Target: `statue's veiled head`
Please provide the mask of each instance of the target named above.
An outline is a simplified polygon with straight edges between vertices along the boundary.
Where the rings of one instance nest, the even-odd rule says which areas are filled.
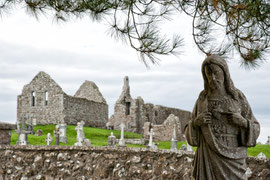
[[[227,93],[233,97],[231,98],[238,99],[236,91],[236,88],[235,88],[232,80],[231,79],[228,66],[225,60],[223,59],[219,56],[215,55],[211,55],[206,58],[203,63],[201,68],[204,81],[204,90],[206,94],[207,95],[211,88],[212,89],[217,89],[221,87],[222,86],[224,86]]]

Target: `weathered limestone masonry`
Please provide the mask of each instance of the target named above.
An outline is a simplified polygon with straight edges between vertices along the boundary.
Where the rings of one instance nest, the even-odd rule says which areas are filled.
[[[64,108],[63,112],[64,116],[64,120],[67,124],[71,124],[75,125],[79,121],[83,121],[85,122],[85,126],[100,127],[105,127],[106,123],[108,120],[108,105],[104,103],[96,102],[88,100],[84,98],[75,97],[69,96],[65,94],[63,97],[64,97]]]
[[[154,140],[163,141],[169,141],[171,140],[173,136],[173,130],[175,125],[176,129],[176,140],[181,141],[185,141],[185,139],[181,130],[181,123],[178,117],[173,114],[172,114],[168,116],[168,118],[160,125],[151,125],[150,122],[146,122],[144,125],[143,130],[144,128],[144,139],[149,139],[149,129],[152,128],[155,134],[153,137]]]
[[[24,147],[14,146],[0,146],[0,179],[20,179],[24,177],[30,179],[56,179],[60,178],[65,179],[88,179],[92,178],[97,179],[106,179],[110,180],[117,179],[129,180],[136,179],[163,179],[177,179],[190,180],[191,173],[192,153],[173,153],[167,150],[151,150],[136,148],[95,147],[79,147],[57,146],[28,146]]]
[[[139,133],[143,134],[144,132],[143,127],[145,122],[149,122],[154,125],[160,125],[167,119],[170,114],[173,114],[178,117],[181,123],[181,132],[184,132],[184,127],[190,119],[191,114],[189,111],[185,111],[180,109],[172,108],[158,105],[154,105],[149,103],[145,104],[143,99],[140,96],[136,99],[132,99],[130,92],[129,80],[127,76],[124,79],[124,83],[122,92],[119,98],[115,104],[114,111],[114,115],[110,119],[110,124],[114,126],[114,129],[120,129],[120,124],[123,122],[126,126],[126,131]]]
[[[167,150],[154,150],[135,148],[98,147],[50,146],[18,146],[0,145],[0,179],[45,179],[49,180],[56,179],[99,179],[115,180],[118,179],[128,180],[151,179],[161,179],[194,180],[190,177],[193,168],[192,166],[194,154],[182,151],[174,152]],[[253,172],[249,180],[265,180],[270,178],[270,159],[265,160],[261,160],[251,157],[247,157],[247,163],[252,172]]]
[[[84,121],[87,126],[104,127],[108,119],[108,106],[106,102],[95,83],[89,81],[85,81],[81,86],[74,96],[70,96],[65,93],[62,89],[49,75],[44,72],[39,72],[33,79],[29,84],[25,85],[22,91],[22,94],[18,96],[17,103],[17,118],[19,123],[23,117],[28,117],[28,121],[36,120],[37,124],[56,124],[63,121],[68,124],[72,124],[74,125],[79,121]]]

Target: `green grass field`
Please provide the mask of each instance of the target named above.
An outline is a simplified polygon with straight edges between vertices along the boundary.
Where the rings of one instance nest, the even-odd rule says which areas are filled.
[[[85,137],[91,140],[92,146],[107,146],[108,142],[108,135],[109,137],[112,131],[118,140],[120,137],[120,131],[114,130],[108,130],[99,128],[85,127],[84,128]],[[39,125],[34,127],[34,131],[38,130],[36,129],[40,129],[44,132],[42,136],[28,135],[29,144],[32,145],[46,145],[45,139],[47,135],[47,133],[51,133],[51,134],[54,138],[53,132],[55,129],[55,125]],[[263,152],[269,159],[270,157],[270,146],[266,145],[256,145],[258,146],[252,148],[248,148],[248,155],[251,156],[256,156],[261,152]],[[71,146],[75,144],[76,140],[76,134],[75,127],[77,126],[67,126],[67,136],[68,144],[62,143],[59,144],[62,145],[66,145]],[[159,149],[170,149],[170,141],[159,141],[161,142],[156,142],[158,145]],[[125,138],[132,139],[138,139],[142,138],[142,135],[134,133],[126,132],[125,133]],[[11,142],[12,145],[15,145],[17,140],[18,135],[12,131]],[[145,148],[145,146],[143,145],[127,144],[128,147],[136,147]],[[183,142],[178,142],[178,150],[182,145],[187,143]],[[56,143],[53,139],[52,145]],[[195,146],[193,149],[196,150]]]

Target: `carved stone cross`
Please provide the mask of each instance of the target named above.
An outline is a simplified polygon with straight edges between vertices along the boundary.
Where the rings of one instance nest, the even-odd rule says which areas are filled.
[[[154,147],[153,140],[153,134],[154,136],[153,128],[151,128],[150,131],[149,136],[150,134],[149,138],[149,142],[148,147],[153,148]]]
[[[177,140],[176,133],[176,126],[174,123],[172,136],[171,143],[171,150],[173,151],[177,151],[177,142],[176,138]]]
[[[124,130],[125,126],[122,122],[120,125],[121,131],[121,138],[120,138],[118,146],[127,146],[125,145],[124,134]]]
[[[47,139],[46,137],[45,142],[48,144],[46,145],[50,145],[52,141],[52,138],[50,133],[47,134]]]

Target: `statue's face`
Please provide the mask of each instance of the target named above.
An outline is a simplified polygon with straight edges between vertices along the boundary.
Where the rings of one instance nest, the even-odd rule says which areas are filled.
[[[224,83],[224,73],[222,69],[217,65],[213,64],[212,64],[205,66],[205,72],[208,82],[210,89],[215,90],[213,89],[218,89],[222,87],[223,87]]]

